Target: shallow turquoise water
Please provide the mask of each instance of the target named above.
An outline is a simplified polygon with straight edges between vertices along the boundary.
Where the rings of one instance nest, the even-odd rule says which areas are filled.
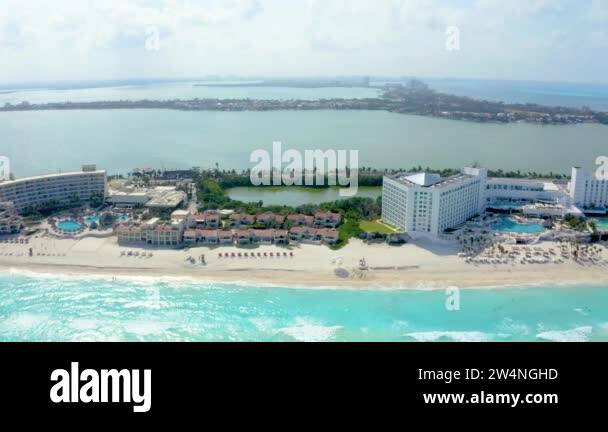
[[[542,225],[538,224],[525,224],[519,223],[513,219],[505,217],[500,219],[493,227],[494,230],[501,232],[524,233],[530,234],[543,232],[545,229]]]
[[[132,341],[450,341],[608,341],[608,287],[536,287],[493,290],[461,290],[460,311],[448,311],[445,306],[446,292],[440,291],[315,290],[167,281],[149,279],[116,281],[83,277],[29,276],[0,273],[0,341],[104,341],[109,340]]]

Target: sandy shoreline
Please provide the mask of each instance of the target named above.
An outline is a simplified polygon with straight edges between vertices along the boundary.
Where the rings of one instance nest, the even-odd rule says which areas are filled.
[[[253,248],[222,247],[218,248],[201,247],[188,250],[161,250],[119,246],[115,238],[74,240],[39,237],[30,240],[30,244],[0,244],[0,273],[12,272],[118,278],[154,278],[178,279],[204,282],[233,283],[273,287],[380,289],[442,289],[447,287],[472,288],[489,288],[523,286],[527,285],[608,284],[608,273],[605,266],[584,266],[571,261],[561,264],[527,264],[473,265],[456,256],[457,250],[449,246],[420,242],[397,247],[380,244],[368,245],[356,240],[341,250],[333,251],[324,246],[304,245],[287,249],[274,246],[261,246]],[[256,258],[249,257],[219,258],[218,254],[233,253],[256,253]],[[188,257],[197,258],[204,253],[207,265],[187,262]],[[365,259],[371,270],[362,272],[358,269],[361,257]],[[152,257],[127,256],[128,251],[152,253]],[[285,251],[293,252],[294,257],[283,257]],[[34,257],[27,256],[30,246],[34,251]],[[257,252],[267,253],[268,257],[257,257]],[[546,244],[540,247],[548,248],[556,245]],[[276,257],[269,256],[272,251]]]

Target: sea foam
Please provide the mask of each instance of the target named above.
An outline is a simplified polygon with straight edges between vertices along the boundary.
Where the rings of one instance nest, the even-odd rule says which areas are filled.
[[[446,339],[451,341],[464,342],[484,342],[490,340],[491,336],[485,333],[476,331],[465,331],[461,332],[455,331],[429,331],[427,332],[415,332],[406,334],[406,336],[420,342],[432,342]]]
[[[549,331],[541,332],[535,336],[539,339],[557,342],[584,342],[588,341],[593,329],[591,326],[584,326],[566,330],[561,330]]]

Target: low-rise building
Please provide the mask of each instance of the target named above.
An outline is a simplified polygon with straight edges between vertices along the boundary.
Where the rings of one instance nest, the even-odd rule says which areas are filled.
[[[486,188],[487,208],[497,210],[506,209],[514,209],[518,210],[527,204],[539,202],[552,203],[567,205],[570,200],[564,188],[551,181],[528,179],[500,178],[488,178]]]
[[[314,225],[318,227],[335,228],[340,224],[341,220],[341,216],[339,213],[325,212],[316,212],[314,215]]]
[[[119,244],[141,243],[143,242],[142,235],[143,229],[141,223],[126,223],[118,226],[116,230]]]
[[[149,192],[150,200],[144,205],[152,212],[158,214],[166,214],[174,211],[189,201],[186,193],[171,186],[168,187],[157,187]]]
[[[219,231],[218,234],[218,240],[220,245],[232,245],[234,242],[234,234],[230,231]]]
[[[294,227],[289,230],[289,241],[296,243],[307,243],[318,244],[322,243],[329,244],[335,244],[339,238],[339,231],[333,228],[323,228],[319,229],[317,228],[298,226],[300,227]]]
[[[260,225],[266,226],[268,228],[281,227],[285,221],[285,216],[277,214],[270,212],[266,212],[256,216],[256,223]]]
[[[567,206],[560,204],[554,204],[537,203],[533,204],[524,205],[521,212],[526,216],[540,218],[562,218],[568,215],[576,217],[582,217],[584,215],[580,209],[574,206]]]
[[[335,245],[337,242],[339,238],[339,234],[337,230],[335,229],[329,229],[325,228],[327,229],[320,229],[318,233],[318,236],[320,236],[324,244]]]
[[[183,240],[184,244],[188,246],[192,246],[196,244],[198,241],[198,231],[195,229],[188,229],[184,231]]]
[[[221,227],[221,218],[218,212],[212,211],[206,211],[206,212],[194,214],[192,217],[192,223],[194,227],[201,228],[216,229]]]
[[[125,208],[139,208],[144,206],[150,199],[146,191],[136,190],[129,191],[121,190],[117,190],[112,189],[111,188],[105,201],[115,206]]]
[[[184,243],[184,222],[175,220],[169,223],[160,221],[157,217],[150,220],[142,223],[137,222],[121,224],[116,230],[119,243],[142,243],[154,246],[167,247],[175,247]],[[191,236],[188,240],[191,241]]]
[[[293,226],[311,226],[314,224],[315,220],[314,216],[307,215],[301,214],[291,214],[287,216],[287,222]]]
[[[273,244],[274,240],[275,230],[271,229],[259,229],[257,230],[253,230],[253,235],[252,242],[258,244]]]
[[[159,219],[155,218],[145,223],[143,227],[142,238],[146,244],[157,246],[167,246],[174,247],[182,244],[185,225],[183,221],[173,221],[170,223],[162,223]]]
[[[256,217],[253,215],[238,213],[234,213],[229,217],[230,223],[230,227],[237,229],[247,227],[254,225],[256,221]]]
[[[235,237],[237,244],[242,245],[247,245],[253,243],[254,235],[253,230],[249,229],[241,229],[236,231],[235,236]]]
[[[278,230],[274,230],[274,243],[278,245],[282,245],[289,244],[289,232],[288,230],[280,229],[276,229]]]
[[[197,238],[199,243],[205,245],[219,245],[219,234],[218,230],[197,230],[198,233]]]

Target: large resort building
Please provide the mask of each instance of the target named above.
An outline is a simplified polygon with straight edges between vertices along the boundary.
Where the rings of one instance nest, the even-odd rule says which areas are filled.
[[[604,214],[607,212],[608,200],[608,179],[601,179],[594,176],[583,168],[577,167],[572,168],[572,174],[569,187],[571,199],[575,205],[582,208],[586,212]]]
[[[418,235],[437,237],[447,229],[452,228],[481,213],[485,210],[485,193],[487,174],[487,170],[482,168],[465,168],[461,174],[451,177],[443,178],[436,174],[422,173],[407,175],[388,176],[384,178],[382,217],[384,221],[401,229],[414,237]]]
[[[11,202],[17,210],[22,212],[26,209],[51,204],[68,205],[76,201],[88,201],[96,196],[104,200],[106,193],[106,172],[98,169],[93,165],[85,165],[80,172],[74,172],[44,175],[0,182],[0,202]]]
[[[568,215],[581,216],[585,213],[606,214],[608,210],[608,180],[597,179],[582,168],[573,168],[570,184],[564,184],[543,180],[507,178],[487,178],[487,170],[480,168],[464,168],[461,174],[447,178],[441,178],[438,174],[423,173],[384,176],[382,217],[384,221],[415,237],[421,235],[436,238],[459,226],[469,219],[490,209],[496,211],[520,211],[525,215],[537,217],[563,217]]]

